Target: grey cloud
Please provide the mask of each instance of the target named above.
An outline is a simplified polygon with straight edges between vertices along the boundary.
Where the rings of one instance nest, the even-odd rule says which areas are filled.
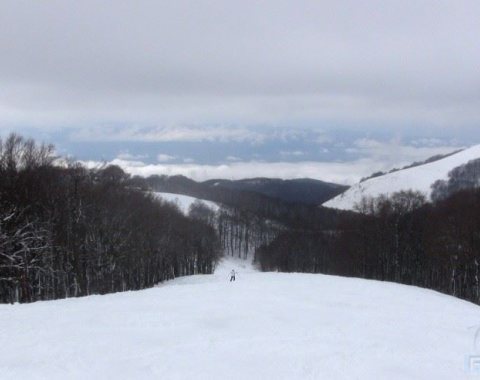
[[[30,124],[66,126],[113,122],[134,123],[156,123],[162,126],[184,127],[196,123],[203,125],[217,124],[268,125],[342,123],[354,127],[358,124],[399,128],[408,123],[460,128],[480,123],[480,50],[478,45],[480,4],[477,0],[435,1],[272,1],[125,1],[55,0],[36,2],[4,0],[0,7],[0,125]]]
[[[170,127],[158,127],[130,126],[116,127],[106,126],[102,128],[79,128],[74,130],[70,136],[73,140],[82,141],[88,141],[92,140],[101,141],[132,141],[155,142],[171,142],[175,141],[180,142],[191,141],[189,142],[217,141],[224,142],[228,141],[260,143],[269,137],[263,132],[258,132],[251,129],[240,127],[227,127],[223,126],[209,127],[192,126]]]
[[[420,145],[414,142],[407,144],[399,140],[393,139],[389,141],[381,141],[373,139],[363,138],[355,141],[352,148],[346,148],[348,152],[368,158],[375,162],[381,162],[389,168],[405,166],[414,162],[422,161],[426,159],[438,155],[451,153],[466,147],[463,146],[441,144],[440,140],[436,141],[435,145],[428,144]],[[426,143],[431,141],[423,141]]]

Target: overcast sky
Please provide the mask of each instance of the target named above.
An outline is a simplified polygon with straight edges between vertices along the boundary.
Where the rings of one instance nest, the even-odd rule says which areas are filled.
[[[396,164],[480,142],[480,0],[310,1],[243,1],[47,0],[41,1],[1,0],[0,5],[0,134],[16,131],[55,142],[62,154],[71,154],[84,160],[119,159],[138,168],[143,163],[154,170],[183,171],[195,166],[194,176],[205,178],[220,172],[219,167],[228,167],[230,176],[241,177],[247,168],[257,168],[249,173],[264,175],[274,169],[277,176],[308,175],[352,180],[363,170]],[[334,165],[352,163],[353,173],[344,172]]]

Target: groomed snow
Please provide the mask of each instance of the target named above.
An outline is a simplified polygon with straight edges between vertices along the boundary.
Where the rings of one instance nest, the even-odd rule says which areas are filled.
[[[154,196],[168,202],[175,203],[184,214],[188,214],[191,205],[196,201],[200,201],[215,212],[219,210],[219,205],[213,202],[189,196],[177,194],[161,192],[151,192]]]
[[[420,191],[430,198],[432,184],[438,180],[444,180],[448,178],[448,174],[451,170],[472,160],[480,158],[480,145],[475,146],[438,161],[420,166],[392,173],[379,177],[373,178],[353,186],[345,192],[323,204],[327,207],[346,210],[353,210],[355,205],[361,201],[362,197],[376,197],[383,194],[390,195],[396,192],[409,189]]]
[[[310,274],[259,273],[241,261],[227,261],[221,265],[214,275],[203,275],[181,278],[148,290],[19,305],[0,305],[0,379],[243,379],[460,379],[468,377],[464,360],[475,353],[475,326],[480,324],[480,308],[472,304],[431,291],[388,283]],[[237,282],[228,283],[228,273],[234,267],[238,270]]]

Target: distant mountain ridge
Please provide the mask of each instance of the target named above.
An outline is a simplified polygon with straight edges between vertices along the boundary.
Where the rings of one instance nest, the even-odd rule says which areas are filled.
[[[349,187],[341,185],[308,178],[296,179],[292,179],[266,178],[256,178],[236,180],[229,180],[221,179],[204,181],[203,184],[212,187],[221,187],[234,190],[256,192],[274,198],[293,203],[316,204],[321,204],[344,192]]]
[[[198,182],[182,175],[169,176],[163,175],[155,175],[142,179],[138,179],[139,183],[147,183],[150,188],[156,191],[188,195],[195,197],[211,200],[215,202],[225,202],[224,198],[228,199],[232,198],[249,196],[261,200],[266,198],[283,202],[295,203],[307,205],[318,205],[331,199],[347,190],[348,186],[341,185],[308,178],[286,180],[275,178],[256,178],[236,180],[215,179],[202,182]]]
[[[181,175],[170,176],[164,175],[153,175],[146,178],[138,176],[133,177],[129,180],[131,187],[147,191],[185,195],[209,201],[237,209],[263,219],[273,220],[289,226],[298,226],[307,223],[313,223],[319,228],[334,228],[341,213],[337,210],[320,207],[316,207],[320,202],[314,204],[305,202],[305,192],[297,191],[302,196],[297,196],[293,202],[291,196],[289,201],[267,195],[258,191],[237,189],[237,181],[228,182],[229,186],[221,186],[222,179],[203,182],[198,182]],[[328,193],[332,194],[339,193],[341,189],[336,190],[336,186],[331,184],[321,185],[321,181],[311,180],[321,188],[327,188]],[[294,180],[286,184],[290,186],[300,183],[304,186],[305,182],[309,184],[310,180]],[[270,179],[254,179],[253,181],[259,185],[263,185],[270,182]],[[329,197],[325,193],[321,194],[319,189],[316,196]],[[280,188],[285,185],[280,179]],[[247,180],[241,182],[240,189],[244,184]]]

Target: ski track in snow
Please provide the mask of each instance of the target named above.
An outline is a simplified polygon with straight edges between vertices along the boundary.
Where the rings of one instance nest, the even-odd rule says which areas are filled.
[[[201,275],[179,278],[147,290],[18,305],[0,305],[0,379],[312,379],[456,379],[471,378],[465,367],[466,357],[475,354],[475,326],[480,325],[480,308],[476,305],[428,290],[389,283],[311,274],[262,273],[256,271],[251,264],[241,260],[225,259],[213,275]],[[237,282],[229,283],[229,272],[233,267],[237,272]]]
[[[214,202],[193,197],[185,195],[171,193],[159,192],[151,192],[157,199],[161,199],[167,202],[173,203],[177,205],[181,212],[186,215],[189,214],[190,206],[197,201],[200,201],[209,208],[215,212],[219,210],[220,206]]]

